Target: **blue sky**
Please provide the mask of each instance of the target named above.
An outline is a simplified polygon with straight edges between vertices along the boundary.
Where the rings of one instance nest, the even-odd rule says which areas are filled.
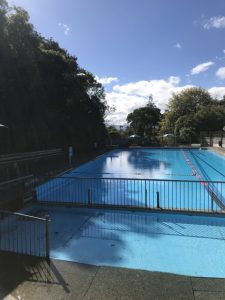
[[[221,98],[225,93],[225,0],[219,0],[31,0],[11,0],[10,3],[21,6],[27,10],[37,31],[46,37],[53,37],[60,45],[71,53],[77,56],[79,65],[90,71],[105,85],[107,101],[111,105],[116,105],[116,112],[107,117],[108,122],[116,124],[123,124],[128,112],[147,103],[147,98],[151,94],[156,104],[164,111],[169,98],[173,92],[178,92],[190,86],[200,86],[207,89],[214,97]]]

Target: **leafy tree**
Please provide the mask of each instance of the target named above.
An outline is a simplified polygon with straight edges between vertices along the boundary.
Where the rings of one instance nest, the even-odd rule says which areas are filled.
[[[111,144],[111,145],[115,143],[117,144],[123,137],[124,139],[124,135],[122,131],[117,129],[117,128],[111,125],[107,127],[107,131],[109,140],[109,144]]]
[[[169,102],[168,109],[164,114],[162,119],[160,123],[160,130],[161,134],[168,133],[175,133],[178,138],[183,142],[197,139],[199,135],[200,131],[208,131],[221,130],[223,126],[225,119],[225,105],[223,101],[214,100],[206,90],[199,88],[191,88],[183,91],[179,93],[173,95]]]
[[[156,107],[156,106],[152,101],[148,101],[150,102],[144,107],[139,108],[134,110],[132,113],[128,114],[127,119],[127,121],[131,128],[133,129],[134,133],[139,135],[143,137],[150,137],[153,133],[153,127],[157,125],[158,125],[161,116],[160,109]]]
[[[204,131],[217,131],[222,130],[222,129],[225,124],[225,105],[218,102],[219,101],[214,101],[214,103],[205,107],[201,107],[195,115],[196,122],[196,128],[197,132]]]
[[[107,131],[109,136],[112,138],[117,138],[121,136],[121,132],[113,126],[109,126],[108,128],[107,126]]]
[[[0,123],[7,124],[9,128],[8,134],[10,142],[6,145],[4,151],[23,151],[55,147],[65,147],[70,143],[79,151],[92,148],[94,143],[103,144],[107,135],[104,123],[104,117],[108,108],[106,103],[104,90],[101,84],[97,82],[93,75],[79,66],[76,57],[71,55],[56,42],[52,39],[46,39],[36,32],[29,20],[29,16],[24,9],[16,7],[9,7],[6,1],[0,0],[0,61],[1,65],[0,72]]]

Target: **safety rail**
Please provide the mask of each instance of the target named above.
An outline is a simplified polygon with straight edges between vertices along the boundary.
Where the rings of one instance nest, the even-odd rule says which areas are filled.
[[[13,210],[17,210],[23,207],[23,205],[27,200],[32,199],[33,192],[35,184],[34,183],[34,176],[32,175],[27,175],[29,176],[25,176],[6,181],[0,182],[0,209]]]
[[[49,217],[47,216],[44,218],[37,217],[24,214],[0,210],[0,251],[15,252],[13,253],[24,254],[33,256],[44,257],[49,258],[50,245],[49,242]]]
[[[36,190],[36,197],[38,201],[46,203],[58,203],[82,206],[107,206],[133,208],[154,209],[179,210],[186,211],[217,212],[225,212],[225,182],[217,181],[181,180],[152,179],[126,178],[102,178],[80,177],[58,177],[40,186]]]
[[[48,149],[50,150],[45,150],[30,152],[16,153],[4,155],[0,155],[0,164],[4,164],[13,163],[20,161],[22,161],[34,159],[38,159],[47,157],[52,156],[62,155],[62,149]]]

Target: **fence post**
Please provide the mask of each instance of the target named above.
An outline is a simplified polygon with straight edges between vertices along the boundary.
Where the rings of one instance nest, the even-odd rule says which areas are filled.
[[[145,189],[145,207],[147,210],[147,189]]]
[[[32,198],[34,199],[31,199],[35,202],[37,202],[37,192],[38,191],[34,190],[32,192]]]
[[[91,191],[92,190],[88,189],[88,205],[91,205]]]
[[[45,244],[46,250],[45,248],[46,253],[46,257],[48,261],[50,257],[50,247],[49,232],[49,225],[50,219],[48,215],[45,218]]]
[[[159,200],[160,202],[159,192],[157,192],[157,208],[161,208],[160,207]]]

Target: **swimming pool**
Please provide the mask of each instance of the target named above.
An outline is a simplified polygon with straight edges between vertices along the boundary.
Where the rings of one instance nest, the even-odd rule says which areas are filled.
[[[59,178],[54,179],[43,185],[37,188],[37,200],[45,202],[55,202],[70,203],[80,205],[108,205],[129,207],[174,209],[183,210],[220,211],[225,209],[225,186],[224,179],[225,159],[221,156],[209,150],[205,150],[188,148],[167,149],[163,148],[154,149],[146,148],[135,148],[137,149],[119,150],[111,151],[75,169]]]
[[[223,170],[225,166],[225,159],[221,156],[208,150],[192,149],[155,149],[137,148],[139,149],[119,150],[111,151],[67,173],[44,184],[37,188],[37,203],[30,206],[23,212],[39,217],[50,216],[50,254],[52,258],[98,265],[130,268],[164,272],[186,275],[225,278],[225,265],[224,261],[225,245],[225,221],[223,215],[218,216],[193,214],[179,214],[164,212],[138,211],[134,208],[163,208],[188,210],[221,211],[225,192],[223,183],[224,177]],[[25,221],[21,220],[7,233],[14,241],[15,231],[23,232]],[[40,236],[34,234],[35,244],[40,243]],[[89,209],[73,207],[69,204],[83,205]],[[108,210],[108,204],[120,209]],[[104,208],[100,209],[92,208],[99,205]],[[50,205],[56,203],[64,204],[60,206]],[[122,205],[127,209],[121,210]]]
[[[50,225],[50,254],[51,258],[103,266],[109,266],[165,272],[191,276],[196,276],[225,278],[225,262],[224,258],[225,250],[225,218],[204,215],[202,216],[192,216],[181,214],[150,212],[141,212],[125,210],[90,209],[84,208],[38,205],[33,205],[27,209],[27,213],[40,217],[49,215],[51,220]],[[24,225],[20,221],[18,225],[22,229]],[[40,236],[34,236],[37,240]]]

